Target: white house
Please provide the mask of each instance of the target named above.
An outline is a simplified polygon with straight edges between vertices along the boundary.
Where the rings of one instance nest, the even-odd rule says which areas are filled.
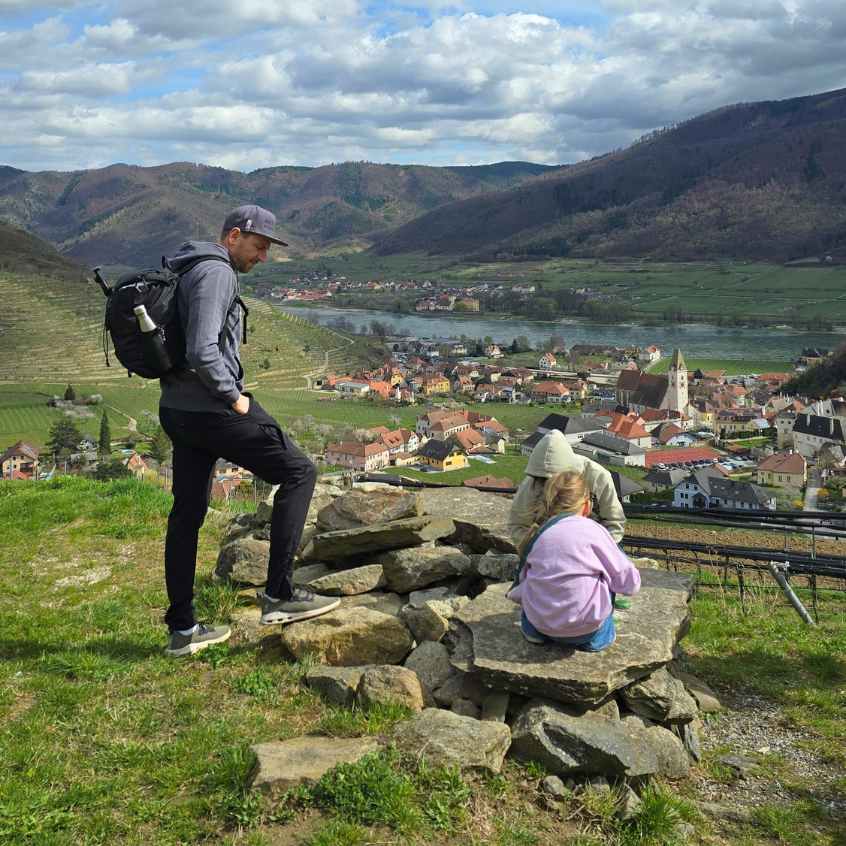
[[[334,389],[343,397],[361,397],[367,395],[371,389],[366,381],[352,380],[342,380],[337,382]]]
[[[550,370],[557,367],[557,360],[555,356],[552,352],[546,352],[539,358],[538,367],[543,370]]]
[[[763,510],[775,510],[776,500],[757,485],[747,482],[739,482],[722,476],[719,472],[706,469],[692,473],[674,487],[673,507],[699,510],[710,509]]]

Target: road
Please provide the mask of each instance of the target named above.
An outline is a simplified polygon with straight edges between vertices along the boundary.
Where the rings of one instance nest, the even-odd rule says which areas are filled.
[[[817,510],[818,497],[820,488],[820,480],[818,471],[809,469],[803,508],[804,511],[813,511]]]

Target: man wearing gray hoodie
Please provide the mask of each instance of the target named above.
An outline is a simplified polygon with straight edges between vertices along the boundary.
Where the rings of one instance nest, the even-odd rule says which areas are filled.
[[[274,235],[275,215],[257,205],[245,205],[228,214],[218,243],[187,242],[165,264],[176,273],[184,269],[177,292],[178,311],[186,342],[186,364],[161,379],[160,422],[173,444],[173,507],[169,517],[165,548],[165,578],[170,605],[164,618],[171,632],[166,653],[172,657],[191,654],[230,637],[229,626],[210,627],[195,621],[192,602],[199,531],[207,512],[215,464],[220,457],[239,465],[265,481],[279,486],[274,498],[267,583],[262,599],[261,624],[285,623],[314,617],[338,607],[339,599],[320,596],[292,585],[293,557],[299,545],[316,478],[315,467],[250,393],[244,393],[244,374],[239,355],[242,333],[246,341],[246,310],[239,296],[238,272],[247,273],[259,262],[266,261],[271,244],[287,245]]]
[[[551,430],[540,440],[531,453],[526,470],[526,476],[520,484],[513,500],[508,523],[508,529],[513,541],[519,545],[525,538],[535,523],[537,506],[541,501],[547,479],[562,472],[575,472],[583,475],[596,507],[594,513],[619,545],[624,535],[626,518],[615,488],[613,478],[608,470],[593,460],[576,454],[562,432],[558,430]]]

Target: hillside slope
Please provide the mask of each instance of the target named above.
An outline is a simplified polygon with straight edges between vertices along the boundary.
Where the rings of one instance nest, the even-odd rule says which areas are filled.
[[[827,252],[846,253],[846,158],[842,153],[846,140],[846,89],[808,97],[729,106],[652,135],[627,148],[550,174],[514,189],[468,199],[438,209],[396,229],[380,241],[376,249],[383,254],[422,251],[483,256],[559,255],[588,256],[641,256],[672,259],[691,259],[727,256],[782,260]]]
[[[52,245],[26,231],[0,221],[0,274],[25,271],[48,274],[70,279],[79,279],[82,272],[81,266],[58,253]]]
[[[273,210],[294,251],[311,251],[342,240],[370,245],[374,233],[399,225],[442,204],[485,192],[512,186],[551,170],[546,166],[512,161],[480,167],[431,167],[383,165],[354,162],[315,168],[277,167],[244,173],[185,162],[147,168],[118,164],[103,169],[65,173],[49,172],[31,173],[0,166],[0,219],[23,227],[51,241],[61,252],[90,264],[145,265],[158,262],[160,255],[176,248],[186,237],[215,238],[226,212],[240,203],[256,202]]]

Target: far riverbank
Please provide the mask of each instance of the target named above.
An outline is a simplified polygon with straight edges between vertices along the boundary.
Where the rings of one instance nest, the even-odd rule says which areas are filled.
[[[806,347],[834,348],[846,341],[845,332],[812,332],[784,327],[723,327],[705,323],[646,325],[633,323],[605,324],[575,319],[537,322],[515,317],[504,319],[475,316],[396,314],[378,310],[280,305],[280,309],[322,325],[341,317],[348,319],[358,333],[367,333],[371,321],[376,320],[388,326],[392,334],[419,337],[460,338],[483,338],[489,335],[496,343],[510,344],[513,338],[525,335],[533,345],[541,344],[554,334],[562,337],[567,346],[580,343],[609,344],[620,346],[648,346],[654,344],[666,350],[678,348],[697,357],[720,359],[792,360]]]

